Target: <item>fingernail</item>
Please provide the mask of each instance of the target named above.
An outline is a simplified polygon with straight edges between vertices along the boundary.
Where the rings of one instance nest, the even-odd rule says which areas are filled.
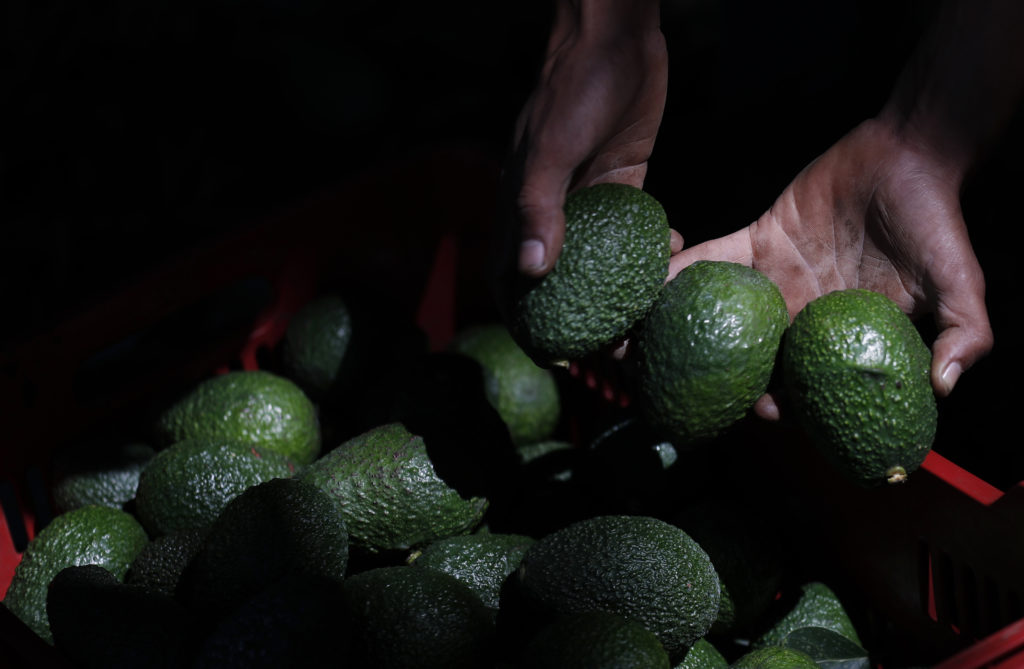
[[[958,362],[954,361],[949,363],[940,375],[940,381],[944,389],[946,395],[950,394],[962,372],[961,366]]]
[[[521,270],[533,271],[543,269],[544,265],[545,248],[542,241],[534,239],[529,239],[521,243],[519,258],[519,266]]]

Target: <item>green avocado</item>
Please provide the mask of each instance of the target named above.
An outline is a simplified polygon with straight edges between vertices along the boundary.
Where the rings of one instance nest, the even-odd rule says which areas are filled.
[[[319,396],[329,391],[337,380],[352,338],[353,320],[345,301],[338,295],[323,295],[304,305],[289,321],[282,344],[282,353],[284,368],[288,377],[294,380],[308,393]]]
[[[682,661],[673,668],[675,669],[729,669],[729,663],[717,648],[703,637],[697,640],[687,652]]]
[[[500,590],[506,578],[515,571],[528,547],[534,543],[534,538],[522,535],[487,532],[443,538],[428,545],[420,552],[413,555],[408,561],[411,566],[432,568],[452,575],[468,585],[480,598],[485,605],[494,609],[499,608]]]
[[[468,328],[457,333],[450,344],[452,350],[472,358],[482,366],[485,393],[488,400],[508,427],[513,444],[529,444],[551,437],[558,423],[561,410],[559,390],[552,371],[538,366],[522,350],[502,324],[484,324]]]
[[[739,658],[731,665],[731,669],[817,669],[819,665],[808,655],[798,650],[786,647],[773,646],[750,651]]]
[[[654,517],[623,515],[597,516],[572,523],[541,538],[527,550],[509,587],[515,589],[518,611],[504,612],[539,620],[555,615],[596,610],[619,614],[640,622],[657,636],[673,661],[680,659],[694,642],[708,632],[719,610],[720,586],[718,576],[708,556],[698,544],[682,530]]]
[[[931,449],[937,426],[937,405],[930,381],[930,352],[914,325],[893,301],[880,293],[859,289],[833,291],[811,301],[797,314],[784,339],[782,357],[784,381],[787,396],[812,443],[847,479],[866,487],[902,482],[919,467]]]
[[[122,510],[98,505],[88,505],[58,515],[30,541],[15,572],[3,601],[4,605],[48,643],[53,643],[46,607],[47,589],[54,577],[66,567],[84,565],[97,565],[111,572],[116,579],[122,580],[132,561],[150,541],[142,525],[130,514]]]
[[[302,573],[339,582],[344,578],[348,564],[348,535],[339,501],[313,485],[294,479],[275,478],[250,487],[229,502],[210,526],[201,545],[182,572],[175,596],[204,619],[219,619],[270,584],[280,581],[290,574]]]
[[[476,669],[489,666],[494,632],[493,611],[484,605],[469,587],[451,575],[429,568],[418,569],[407,566],[381,566],[351,575],[343,584],[345,611],[350,618],[355,657],[346,657],[345,662],[356,659],[351,666],[399,669]]]
[[[530,640],[525,649],[522,666],[538,669],[670,669],[669,657],[657,636],[638,621],[610,612],[595,610],[566,614],[555,619]]]
[[[411,433],[400,423],[388,423],[356,436],[323,455],[298,475],[298,479],[315,485],[340,501],[352,546],[370,554],[416,547],[444,537],[467,533],[480,522],[489,503],[484,497],[464,497],[437,474],[422,437]]]
[[[273,478],[288,478],[296,472],[296,464],[280,453],[240,443],[199,440],[185,440],[159,452],[142,471],[135,500],[136,514],[151,535],[158,536],[187,529],[204,528],[213,522],[229,501],[249,487]]]
[[[316,407],[307,395],[291,380],[264,370],[232,371],[205,379],[160,415],[156,427],[158,442],[164,447],[188,439],[232,441],[280,453],[299,465],[308,464],[318,456],[321,448],[321,436]]]
[[[780,342],[789,322],[787,308],[778,286],[759,271],[737,263],[718,261],[698,261],[685,268],[664,286],[656,302],[641,324],[637,344],[638,400],[643,414],[650,424],[667,435],[679,446],[707,440],[720,434],[744,417],[755,402],[766,390],[773,371]]]
[[[537,364],[543,367],[584,357],[625,338],[629,330],[650,308],[667,276],[670,251],[670,231],[664,209],[654,197],[639,188],[619,183],[600,183],[572,191],[565,200],[565,235],[561,253],[549,273],[539,280],[522,279],[510,318],[510,328],[515,339]]]
[[[58,512],[65,512],[86,505],[95,504],[122,509],[135,497],[141,471],[156,452],[152,447],[139,443],[128,443],[112,449],[83,449],[82,453],[75,453],[77,462],[64,468],[53,488],[53,499]]]
[[[804,627],[821,627],[832,631],[859,645],[861,641],[845,608],[833,590],[819,580],[803,584],[800,588],[798,599],[791,608],[752,644],[752,648],[763,648],[780,644],[791,631]]]

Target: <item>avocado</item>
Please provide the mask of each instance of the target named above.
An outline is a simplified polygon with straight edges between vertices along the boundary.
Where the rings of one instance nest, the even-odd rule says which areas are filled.
[[[199,616],[208,619],[221,618],[266,586],[282,579],[288,574],[305,573],[340,582],[344,578],[348,564],[348,535],[339,501],[312,485],[295,479],[275,478],[250,487],[229,502],[209,527],[201,546],[183,570],[176,592],[177,597]]]
[[[708,632],[718,612],[720,596],[719,580],[709,557],[699,545],[682,530],[656,518],[641,516],[611,515],[594,517],[578,521],[541,538],[527,550],[507,589],[517,602],[515,610],[505,609],[511,623],[516,624],[520,615],[526,618],[524,629],[529,629],[531,620],[542,621],[558,614],[597,610],[620,614],[640,622],[657,636],[672,660],[679,659],[692,644]]]
[[[81,453],[75,453],[74,462],[66,462],[62,465],[53,488],[53,500],[59,514],[79,507],[94,504],[124,509],[135,497],[141,471],[156,452],[151,446],[140,443],[129,443],[112,448],[87,448]]]
[[[165,447],[183,440],[195,439],[237,442],[283,455],[300,465],[308,464],[318,456],[321,448],[321,437],[316,407],[308,396],[291,380],[264,370],[230,371],[204,380],[162,412],[157,421],[156,432],[159,445]]]
[[[421,551],[413,554],[408,561],[411,566],[431,568],[450,574],[470,587],[487,607],[498,609],[500,590],[505,579],[516,570],[527,548],[534,543],[535,539],[522,535],[495,533],[478,533],[470,535],[461,535],[439,539],[429,544]]]
[[[333,496],[341,503],[343,516],[353,547],[371,554],[420,546],[443,537],[467,533],[480,522],[488,505],[487,498],[463,496],[437,475],[422,437],[409,432],[402,423],[390,423],[372,429],[345,442],[322,456],[298,475],[298,479],[314,485]]]
[[[791,608],[765,632],[753,642],[752,648],[762,648],[780,644],[791,631],[803,627],[821,627],[832,631],[857,644],[861,644],[859,636],[842,603],[831,588],[823,582],[811,581],[800,586],[797,599]]]
[[[186,529],[203,528],[210,524],[230,500],[252,485],[277,477],[291,477],[296,471],[296,465],[285,456],[275,451],[237,442],[196,439],[181,441],[159,452],[142,471],[135,500],[136,514],[151,535],[158,536]]]
[[[313,397],[323,396],[330,390],[337,380],[352,338],[353,318],[346,303],[339,295],[330,294],[317,297],[298,310],[289,321],[281,344],[284,370],[287,377],[292,379],[308,394]]]
[[[697,640],[686,653],[683,659],[672,669],[729,669],[729,663],[716,647],[706,639],[702,638]]]
[[[937,405],[930,381],[930,352],[913,323],[890,298],[876,292],[860,289],[835,290],[811,301],[797,314],[784,339],[782,350],[783,382],[790,405],[813,445],[849,480],[865,488],[903,481],[918,468],[930,451],[937,429]]]
[[[154,538],[136,557],[131,564],[125,576],[125,583],[142,589],[173,596],[184,569],[201,547],[206,528],[189,528]]]
[[[638,403],[646,420],[680,447],[714,438],[740,420],[766,390],[773,371],[780,342],[789,321],[787,308],[778,286],[759,271],[737,263],[705,260],[688,265],[664,286],[652,308],[640,325],[637,340]]]
[[[625,338],[630,329],[651,308],[668,274],[670,232],[664,208],[653,196],[639,188],[620,183],[601,183],[574,190],[565,198],[565,234],[561,253],[550,271],[539,280],[522,278],[508,317],[510,331],[526,353],[541,367],[585,357]]]
[[[482,366],[485,395],[506,424],[514,444],[526,444],[541,441],[551,436],[558,424],[561,410],[559,390],[552,371],[537,366],[516,343],[506,327],[499,323],[488,323],[467,328],[458,332],[449,345],[450,349],[474,359]]]
[[[819,665],[807,654],[792,648],[777,646],[773,646],[750,651],[743,655],[731,665],[731,669],[817,669]]]
[[[99,565],[69,566],[60,571],[52,581],[48,590],[47,607],[55,647],[80,667],[87,669],[129,669],[145,667],[173,669],[190,665],[201,632],[186,610],[169,595],[127,585]]]
[[[528,642],[520,666],[534,669],[670,669],[669,657],[657,636],[639,622],[615,613],[594,610],[571,613],[560,616],[546,626]]]
[[[471,589],[453,576],[430,568],[419,569],[401,565],[377,567],[351,575],[343,584],[345,609],[351,620],[356,661],[352,666],[398,669],[477,669],[488,666],[492,658],[494,623],[492,610],[485,606]]]
[[[23,621],[38,635],[49,643],[53,643],[46,610],[47,588],[55,576],[65,567],[92,564],[105,568],[119,580],[123,579],[128,568],[137,555],[147,544],[149,539],[141,524],[131,515],[123,510],[97,505],[88,505],[58,515],[30,541],[15,571],[3,602],[12,613]]]

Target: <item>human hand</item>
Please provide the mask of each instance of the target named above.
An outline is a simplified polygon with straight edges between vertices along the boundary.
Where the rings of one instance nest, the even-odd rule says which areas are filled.
[[[667,50],[659,27],[658,2],[608,0],[588,3],[560,3],[539,82],[521,112],[516,125],[511,162],[503,174],[502,205],[507,215],[499,260],[508,263],[507,273],[540,277],[550,271],[558,257],[564,237],[563,205],[567,191],[594,183],[612,181],[642,187],[665,103],[667,80]],[[676,250],[682,247],[678,233],[672,237]]]
[[[879,117],[859,125],[798,174],[767,212],[747,227],[729,235],[688,248],[671,257],[670,277],[698,259],[727,260],[759,269],[779,285],[792,318],[809,301],[829,291],[853,287],[869,289],[889,296],[912,318],[934,313],[939,332],[932,348],[931,383],[937,395],[948,396],[961,373],[989,351],[994,343],[984,299],[984,276],[970,242],[959,203],[962,172]],[[778,419],[779,411],[777,399],[767,394],[755,405],[755,412],[765,419]]]

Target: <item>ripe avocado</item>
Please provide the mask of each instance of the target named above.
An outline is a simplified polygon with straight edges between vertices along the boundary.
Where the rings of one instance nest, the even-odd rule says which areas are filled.
[[[470,588],[451,575],[429,568],[418,569],[405,566],[382,566],[349,576],[343,585],[346,610],[352,621],[353,639],[358,659],[352,666],[398,669],[476,669],[490,665],[494,628],[493,611],[484,605]]]
[[[681,446],[715,437],[741,419],[765,391],[773,370],[780,341],[789,321],[786,305],[777,285],[760,272],[740,264],[721,261],[697,261],[684,269],[665,285],[653,307],[642,322],[637,342],[638,402],[646,419]]]
[[[300,465],[309,463],[318,456],[321,446],[320,431],[316,407],[305,393],[291,380],[263,370],[232,371],[204,380],[160,415],[156,426],[158,442],[163,447],[188,439],[196,439],[240,442],[263,450],[278,452]]]
[[[682,530],[658,519],[642,516],[614,515],[595,517],[576,522],[543,537],[528,549],[510,583],[522,605],[518,614],[541,620],[546,615],[598,610],[619,614],[641,622],[658,637],[673,661],[679,659],[692,644],[708,632],[718,612],[720,597],[720,583],[709,557],[699,545]]]
[[[669,657],[657,636],[639,622],[618,614],[596,610],[565,614],[559,617],[540,631],[527,644],[521,666],[536,669],[665,669],[670,669]]]
[[[429,544],[420,552],[411,556],[408,562],[411,566],[431,568],[450,574],[469,586],[480,598],[485,605],[493,609],[498,609],[501,586],[506,578],[517,569],[527,548],[536,541],[530,536],[495,533],[478,533],[443,538]]]
[[[937,405],[929,379],[930,352],[913,324],[894,302],[882,294],[862,289],[835,290],[810,302],[797,314],[784,339],[782,359],[784,384],[787,396],[812,443],[844,476],[864,487],[901,482],[923,462],[933,443],[937,425]]]
[[[513,444],[527,444],[543,440],[551,436],[558,423],[561,409],[558,386],[551,371],[537,366],[518,346],[506,327],[500,324],[484,324],[465,329],[456,334],[450,345],[450,349],[476,360],[482,366],[485,393],[488,400],[508,427]]]
[[[203,528],[210,524],[230,500],[252,485],[277,477],[291,477],[297,468],[287,457],[273,451],[235,442],[186,440],[160,451],[142,471],[135,501],[136,514],[151,535],[158,536],[186,529]]]
[[[286,375],[312,396],[321,396],[329,391],[336,381],[352,337],[353,320],[345,301],[339,296],[331,294],[319,297],[303,306],[289,321],[282,344],[283,365]]]
[[[277,478],[252,486],[230,501],[210,526],[201,546],[182,572],[176,595],[201,617],[209,619],[221,618],[262,589],[290,574],[305,573],[336,581],[343,580],[348,563],[348,535],[339,501],[316,487],[295,479]]]
[[[436,474],[422,437],[410,433],[401,423],[389,423],[370,430],[345,442],[322,456],[299,474],[297,479],[313,484],[338,499],[341,503],[352,546],[371,554],[393,550],[405,550],[443,537],[466,533],[479,523],[488,505],[488,499],[480,497],[464,498]]]
[[[119,509],[96,505],[89,505],[58,515],[30,541],[16,569],[3,602],[12,612],[48,643],[53,643],[46,610],[47,588],[55,576],[65,567],[90,564],[106,568],[120,581],[136,556],[147,544],[149,539],[141,524],[130,514]]]
[[[668,272],[670,232],[664,209],[654,197],[639,188],[619,183],[600,183],[576,190],[567,196],[564,208],[565,230],[563,248],[552,270],[540,280],[522,280],[510,316],[510,331],[525,351],[541,367],[586,356],[624,338],[629,330],[647,311],[656,298]]]

